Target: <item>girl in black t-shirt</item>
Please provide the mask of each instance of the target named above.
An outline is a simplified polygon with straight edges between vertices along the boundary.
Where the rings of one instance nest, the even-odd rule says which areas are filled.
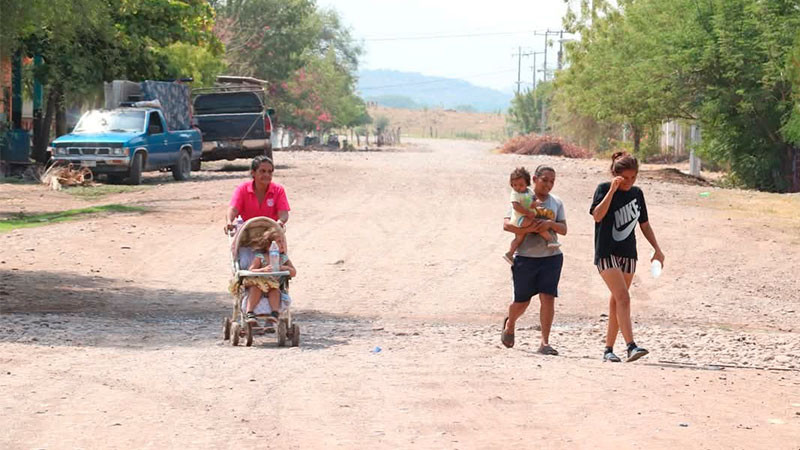
[[[611,294],[609,302],[609,316],[604,361],[621,362],[613,352],[613,346],[620,329],[627,344],[627,361],[632,362],[649,353],[646,349],[637,346],[634,341],[630,313],[630,299],[629,290],[636,267],[637,255],[635,233],[635,227],[638,222],[643,234],[655,250],[651,260],[659,260],[663,266],[664,257],[648,219],[647,208],[642,190],[634,186],[638,172],[638,162],[635,157],[624,152],[617,152],[612,157],[611,173],[614,177],[612,181],[599,184],[594,194],[590,212],[595,220],[595,247],[594,262],[598,269]]]

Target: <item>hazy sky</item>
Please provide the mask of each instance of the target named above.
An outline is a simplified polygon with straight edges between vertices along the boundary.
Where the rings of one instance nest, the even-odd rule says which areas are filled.
[[[503,0],[485,1],[451,0],[317,0],[320,6],[337,10],[346,26],[350,27],[355,38],[363,43],[366,51],[361,63],[362,69],[389,69],[466,80],[476,85],[485,86],[508,92],[514,91],[517,79],[517,50],[521,45],[524,51],[542,51],[544,47],[544,36],[535,36],[532,31],[560,30],[566,6],[563,0]],[[522,80],[531,86],[533,58],[529,56],[522,59]],[[548,52],[548,67],[555,68],[558,42]],[[537,64],[541,70],[543,56],[537,54]]]

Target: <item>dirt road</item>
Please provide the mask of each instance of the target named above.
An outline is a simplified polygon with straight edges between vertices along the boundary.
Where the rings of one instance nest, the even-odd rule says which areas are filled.
[[[632,290],[636,340],[652,353],[634,364],[601,363],[607,293],[591,262],[593,224],[587,210],[595,185],[606,178],[606,162],[492,154],[490,144],[455,141],[416,141],[397,151],[358,153],[279,152],[276,180],[286,186],[293,210],[288,226],[290,254],[299,272],[292,285],[295,315],[303,334],[300,348],[277,348],[273,338],[257,338],[254,348],[232,347],[221,340],[221,320],[229,311],[227,241],[221,230],[223,213],[234,186],[248,177],[248,172],[211,170],[196,173],[192,182],[176,183],[166,173],[148,176],[145,189],[88,201],[35,186],[0,184],[0,215],[116,203],[150,207],[148,213],[120,214],[11,232],[0,236],[0,448],[347,448],[800,448],[800,225],[796,213],[800,198],[662,183],[642,175],[651,221],[668,259],[662,277],[654,281],[643,263]],[[521,320],[515,349],[502,348],[498,332],[510,294],[510,270],[501,257],[512,237],[500,230],[507,200],[507,175],[516,164],[532,168],[546,161],[559,171],[553,192],[565,201],[569,232],[563,239],[565,261],[552,340],[561,357],[537,355],[536,307]],[[643,238],[639,254],[650,254]]]

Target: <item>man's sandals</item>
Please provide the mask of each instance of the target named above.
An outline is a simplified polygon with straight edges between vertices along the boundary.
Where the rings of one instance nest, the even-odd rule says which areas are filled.
[[[549,345],[541,345],[538,350],[538,353],[545,355],[553,356],[557,356],[559,352]]]
[[[508,316],[504,320],[501,333],[501,341],[505,347],[510,348],[514,346],[515,342],[515,338],[514,333],[506,333],[506,325],[508,321]],[[545,355],[554,356],[559,355],[558,351],[549,345],[543,345],[538,348],[538,353]]]
[[[505,328],[506,330],[506,325],[508,320],[508,316],[504,320],[501,335],[501,341],[505,347],[510,348],[514,347],[515,339],[514,333],[506,333]]]

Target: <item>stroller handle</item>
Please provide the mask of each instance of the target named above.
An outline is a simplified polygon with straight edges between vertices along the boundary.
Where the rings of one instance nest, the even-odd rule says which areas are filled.
[[[266,277],[271,276],[275,277],[286,276],[290,276],[290,271],[262,272],[257,272],[246,270],[240,270],[235,273],[239,277]]]

